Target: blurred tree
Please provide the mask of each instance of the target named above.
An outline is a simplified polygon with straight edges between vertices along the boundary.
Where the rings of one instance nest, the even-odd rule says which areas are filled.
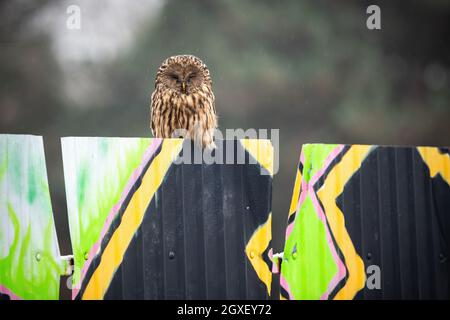
[[[33,5],[27,2],[9,2],[0,2],[0,43],[1,47],[0,58],[0,102],[1,110],[0,124],[2,131],[15,132],[42,132],[51,122],[55,120],[61,103],[60,92],[61,74],[50,46],[50,40],[48,35],[30,29],[29,22],[37,12],[47,5],[48,1],[42,1]]]

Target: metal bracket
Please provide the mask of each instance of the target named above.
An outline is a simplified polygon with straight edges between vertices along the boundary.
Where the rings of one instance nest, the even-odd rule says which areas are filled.
[[[276,253],[272,255],[272,263],[273,261],[272,268],[272,272],[273,274],[277,274],[280,272],[281,266],[282,261],[284,256],[284,252],[279,252],[281,253]]]
[[[64,275],[69,276],[73,274],[74,268],[74,256],[72,255],[66,255],[64,256],[60,256],[60,260],[61,260],[63,266],[63,270],[64,270],[62,275]]]

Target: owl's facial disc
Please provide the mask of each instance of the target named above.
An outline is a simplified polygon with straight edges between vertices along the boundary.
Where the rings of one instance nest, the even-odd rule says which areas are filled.
[[[202,85],[204,78],[202,72],[195,66],[191,65],[183,66],[176,64],[168,68],[163,75],[162,82],[168,87],[180,93],[185,94],[190,94]]]

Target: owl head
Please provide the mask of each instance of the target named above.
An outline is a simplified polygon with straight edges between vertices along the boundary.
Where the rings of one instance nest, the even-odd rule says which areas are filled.
[[[161,65],[156,76],[155,88],[159,85],[178,93],[188,95],[201,89],[203,85],[210,87],[211,85],[211,80],[209,71],[206,65],[198,58],[192,55],[178,55],[167,58]]]

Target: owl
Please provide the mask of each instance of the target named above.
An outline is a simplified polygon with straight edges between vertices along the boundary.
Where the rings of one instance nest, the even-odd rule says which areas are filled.
[[[212,89],[212,83],[210,73],[206,65],[197,57],[190,55],[178,55],[167,58],[161,65],[156,75],[155,89],[151,96],[151,122],[150,124],[153,135],[158,138],[165,138],[180,137],[179,132],[184,132],[183,137],[191,139],[199,146],[203,148],[216,148],[213,139],[214,129],[217,128],[217,118],[215,106],[215,98]]]

